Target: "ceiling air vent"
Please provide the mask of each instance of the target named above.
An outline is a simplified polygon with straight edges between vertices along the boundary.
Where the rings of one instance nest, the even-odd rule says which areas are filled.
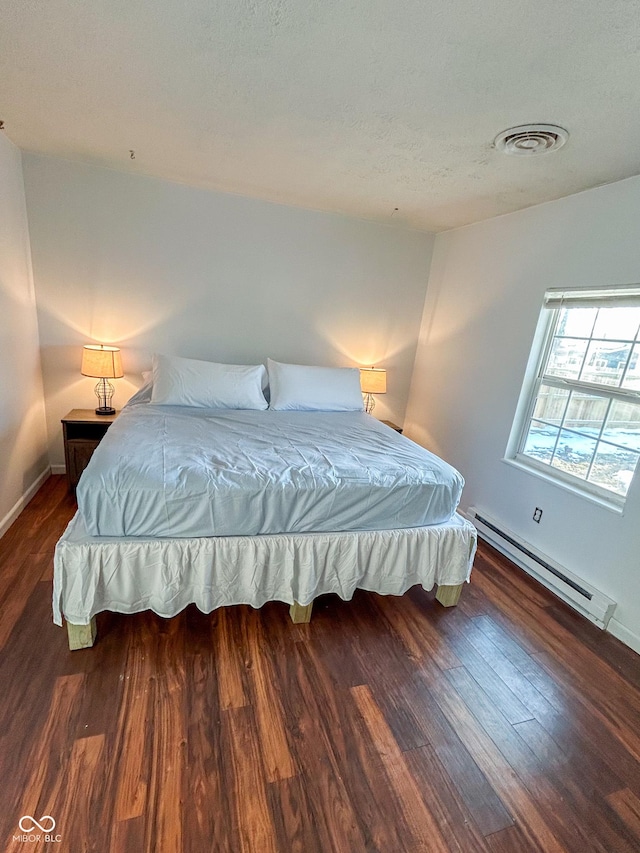
[[[495,148],[507,154],[523,156],[528,156],[546,153],[556,150],[563,146],[569,137],[568,131],[558,126],[543,124],[532,124],[519,126],[507,129],[498,135],[494,141]]]

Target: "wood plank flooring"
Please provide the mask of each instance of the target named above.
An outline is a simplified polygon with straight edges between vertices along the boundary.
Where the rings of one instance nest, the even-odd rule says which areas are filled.
[[[640,849],[640,658],[609,635],[599,631],[482,544],[471,581],[456,608],[444,609],[418,587],[399,599],[358,592],[351,603],[328,596],[317,601],[310,625],[292,625],[285,604],[271,603],[258,612],[248,607],[226,608],[207,616],[192,607],[170,621],[148,613],[131,616],[100,614],[96,647],[71,653],[66,647],[66,631],[51,624],[52,548],[76,508],[61,477],[51,477],[0,542],[0,849],[157,853],[357,853],[361,851],[457,853],[637,853]],[[18,822],[24,816],[55,818],[57,842],[24,840]]]

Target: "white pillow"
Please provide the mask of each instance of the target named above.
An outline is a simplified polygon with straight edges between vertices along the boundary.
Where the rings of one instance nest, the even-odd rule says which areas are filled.
[[[364,407],[360,384],[360,373],[358,368],[332,368],[279,363],[268,358],[268,369],[270,392],[270,409],[274,410],[363,411]]]
[[[151,402],[152,388],[151,371],[147,371],[149,378],[145,380],[144,384],[132,396],[125,405],[127,406],[139,403],[147,403]]]
[[[150,403],[161,405],[169,405],[227,409],[266,409],[268,405],[262,390],[263,381],[267,376],[263,365],[247,366],[222,364],[156,354],[152,357],[153,386]]]

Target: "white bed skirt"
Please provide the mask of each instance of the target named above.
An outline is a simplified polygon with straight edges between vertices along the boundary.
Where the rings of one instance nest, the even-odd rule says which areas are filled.
[[[476,531],[473,525],[456,514],[448,523],[422,527],[383,531],[290,534],[182,539],[92,537],[87,534],[82,517],[77,512],[56,547],[54,561],[53,610],[55,624],[62,625],[62,618],[73,624],[86,624],[100,611],[132,613],[150,610],[163,617],[172,617],[193,602],[204,614],[224,605],[249,604],[256,608],[271,600],[308,605],[320,594],[335,593],[349,601],[357,588],[397,596],[419,583],[426,591],[435,585],[457,585],[469,579],[476,548]]]

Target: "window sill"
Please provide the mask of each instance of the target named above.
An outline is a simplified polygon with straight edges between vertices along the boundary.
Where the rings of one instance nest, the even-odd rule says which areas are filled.
[[[527,473],[535,476],[576,496],[587,500],[601,507],[619,515],[623,515],[626,499],[622,497],[606,497],[587,488],[582,488],[573,481],[571,482],[553,473],[549,473],[534,464],[530,464],[519,457],[513,458],[503,457],[502,461],[509,465]]]

